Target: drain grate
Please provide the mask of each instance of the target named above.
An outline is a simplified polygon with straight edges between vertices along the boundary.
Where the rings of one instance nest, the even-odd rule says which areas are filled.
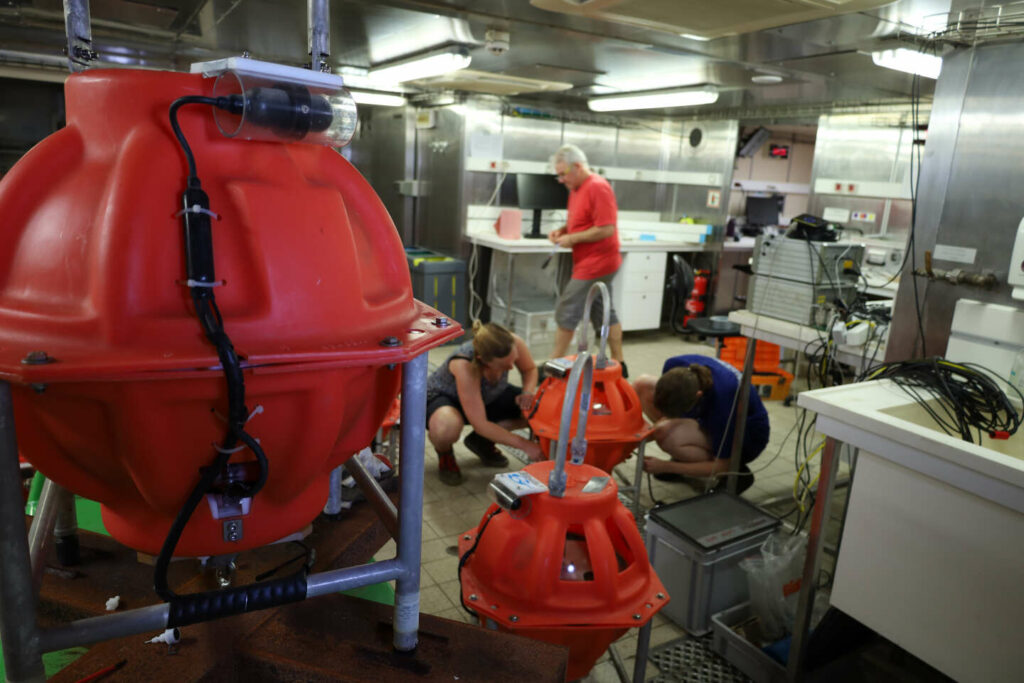
[[[711,646],[711,635],[700,638],[684,637],[652,648],[648,658],[657,666],[661,673],[655,678],[649,679],[647,683],[748,683],[750,679],[715,653]]]

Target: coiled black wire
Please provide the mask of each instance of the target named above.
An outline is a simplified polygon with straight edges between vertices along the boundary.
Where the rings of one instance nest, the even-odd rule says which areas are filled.
[[[1022,415],[995,379],[996,375],[984,367],[970,363],[956,363],[937,357],[927,359],[913,360],[883,364],[866,370],[862,380],[890,379],[913,398],[947,434],[956,435],[968,442],[975,443],[973,430],[977,431],[977,443],[981,443],[983,435],[1006,438],[1013,435],[1021,425]],[[1024,395],[1014,386],[1006,384],[1023,403]]]

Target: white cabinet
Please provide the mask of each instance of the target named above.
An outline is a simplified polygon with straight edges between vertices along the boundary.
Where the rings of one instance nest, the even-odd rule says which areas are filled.
[[[623,262],[613,281],[612,294],[614,307],[624,331],[651,329],[657,329],[660,325],[667,256],[667,252],[629,252],[623,254]]]

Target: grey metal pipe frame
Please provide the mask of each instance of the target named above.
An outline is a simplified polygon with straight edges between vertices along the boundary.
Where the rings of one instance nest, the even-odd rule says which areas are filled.
[[[646,668],[651,634],[653,622],[653,615],[640,629],[638,634],[633,677],[633,683],[643,683],[646,679]]]
[[[417,646],[420,602],[420,575],[424,466],[424,450],[426,434],[426,396],[428,356],[424,353],[403,365],[400,420],[401,424],[400,451],[400,506],[398,514],[399,532],[397,539],[397,559],[402,570],[396,581],[394,624],[394,647],[400,651],[411,651]]]
[[[727,491],[732,494],[736,494],[740,477],[738,470],[741,463],[747,417],[749,409],[750,383],[753,371],[754,356],[756,351],[756,339],[752,336],[748,338],[743,372],[739,385],[736,403],[732,450],[729,462],[729,467],[727,479]]]
[[[607,366],[606,348],[610,325],[611,301],[607,286],[602,282],[595,282],[589,289],[585,303],[583,314],[580,324],[579,335],[578,351],[587,351],[589,347],[588,334],[592,304],[598,295],[602,297],[603,310],[602,324],[599,337],[599,348],[596,360],[595,367],[599,369]]]
[[[75,495],[69,490],[60,488],[57,500],[57,516],[53,532],[58,563],[63,566],[77,565],[80,561],[80,552]]]
[[[165,603],[76,621],[68,624],[42,631],[40,638],[41,651],[47,652],[104,641],[121,637],[166,629],[170,606]],[[308,577],[306,598],[310,598],[368,585],[384,582],[398,578],[403,570],[396,560],[356,566],[314,574]]]
[[[566,450],[568,446],[572,412],[578,391],[582,391],[580,395],[576,433],[571,444],[572,460],[573,464],[582,464],[586,450],[586,441],[585,437],[587,421],[591,402],[591,390],[593,379],[593,359],[587,351],[580,351],[572,367],[567,382],[567,386],[560,417],[559,436],[556,450],[555,465],[549,476],[548,485],[550,495],[560,498],[564,496],[567,478],[565,471]]]
[[[32,572],[33,595],[37,595],[40,588],[49,551],[52,544],[53,532],[58,512],[58,499],[61,493],[59,485],[48,478],[43,485],[28,533],[29,554]]]
[[[0,510],[0,533],[0,562],[0,632],[7,654],[9,681],[44,681],[41,653],[166,628],[170,606],[163,604],[82,620],[41,632],[37,631],[27,541],[24,529],[21,490],[7,491],[0,488]],[[394,643],[397,650],[408,651],[416,647],[419,618],[419,593],[426,406],[427,354],[421,354],[403,366],[401,422],[402,430],[398,556],[391,560],[315,574],[308,577],[306,597],[310,598],[358,587],[396,580]],[[10,486],[9,481],[19,486],[21,481],[10,408],[9,385],[0,382],[0,457],[7,456],[0,464],[0,487]]]
[[[821,567],[824,527],[831,505],[839,462],[837,442],[834,438],[827,436],[822,454],[820,476],[808,540],[805,560],[787,667],[787,679],[793,681],[798,680],[802,674],[804,662],[806,658],[806,647],[810,632],[810,621],[815,595],[817,578]]]
[[[349,472],[373,508],[390,535],[397,540],[400,534],[397,509],[378,482],[366,469],[362,463],[356,457],[352,457],[344,464],[344,468]]]
[[[329,515],[335,515],[339,514],[342,508],[342,482],[344,466],[340,465],[331,471],[329,479],[329,483],[328,498],[323,510],[324,514]]]
[[[39,637],[42,652],[51,652],[77,646],[81,646],[121,637],[166,629],[170,607],[166,602],[141,608],[79,620],[53,628],[43,630]]]
[[[330,15],[329,0],[308,0],[308,22],[309,30],[308,42],[311,59],[310,66],[311,70],[326,72],[330,71],[330,66],[327,59],[330,54]]]
[[[7,680],[15,683],[45,681],[45,673],[42,661],[36,615],[36,603],[33,589],[28,540],[25,530],[22,485],[14,423],[12,397],[9,383],[0,381],[0,632]]]
[[[90,62],[96,60],[96,54],[92,46],[90,15],[88,0],[64,0],[65,27],[67,36],[68,68],[73,73],[82,71],[88,68]]]

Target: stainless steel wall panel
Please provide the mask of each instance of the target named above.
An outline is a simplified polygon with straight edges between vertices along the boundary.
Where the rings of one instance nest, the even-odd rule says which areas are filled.
[[[647,124],[651,128],[619,128],[616,151],[618,167],[646,170],[666,170],[669,153],[666,137],[662,133],[659,126],[652,124]]]
[[[519,160],[547,162],[562,143],[562,121],[533,118],[506,116],[503,119],[503,133],[506,158]]]
[[[564,126],[562,144],[574,144],[581,148],[587,156],[590,165],[595,169],[606,166],[621,166],[617,158],[616,147],[619,131],[614,127],[568,122]]]
[[[349,159],[371,184],[383,202],[405,244],[410,245],[414,239],[414,198],[401,195],[395,182],[405,179],[413,179],[416,173],[415,164],[416,148],[413,110],[405,108],[387,108],[363,107],[361,111],[359,128],[351,144],[341,151],[349,150]]]
[[[973,264],[935,260],[935,267],[991,270],[1000,283],[991,291],[917,279],[928,355],[944,353],[956,299],[961,298],[1018,306],[1020,302],[1013,300],[1006,282],[1012,245],[1023,213],[1019,191],[1024,184],[1024,119],[1017,113],[1024,110],[1024,43],[1009,43],[955,51],[944,56],[943,69],[936,90],[921,177],[915,241],[917,264],[922,266],[925,249],[932,251],[939,244],[978,250]],[[914,308],[913,279],[906,271],[901,279],[886,359],[900,359],[916,355],[917,320]]]
[[[462,238],[465,215],[465,206],[463,198],[463,162],[465,134],[465,119],[464,112],[453,107],[436,109],[434,128],[417,130],[417,179],[426,181],[426,195],[418,199],[416,206],[416,229],[414,237],[416,244],[448,254],[462,255],[465,250]]]
[[[654,183],[614,180],[612,184],[619,210],[624,211],[643,211],[654,212],[660,210],[657,202],[659,185]]]

